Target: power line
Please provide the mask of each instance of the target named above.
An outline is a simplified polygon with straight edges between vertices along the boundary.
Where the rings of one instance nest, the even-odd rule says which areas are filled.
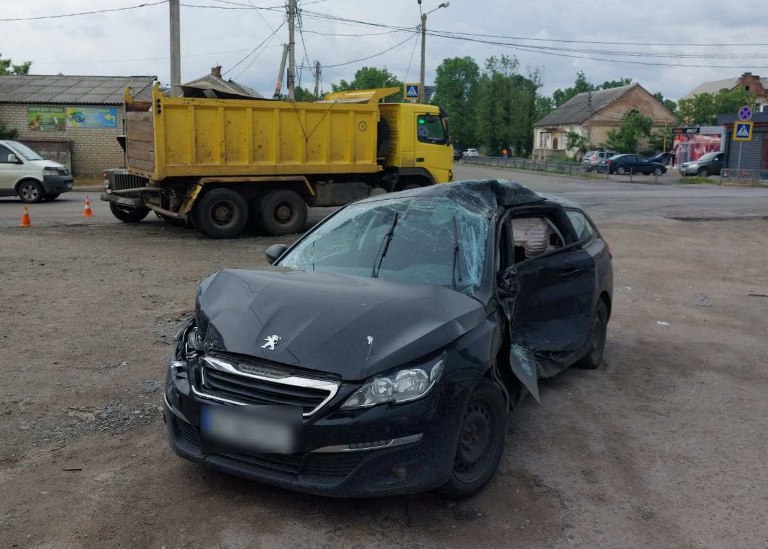
[[[417,36],[416,32],[401,42],[398,43],[391,47],[387,48],[387,49],[365,57],[341,63],[325,65],[323,65],[323,68],[333,68],[352,64],[367,60],[386,54],[416,37]]]
[[[0,22],[14,22],[31,21],[53,19],[90,15],[113,12],[125,11],[154,6],[161,4],[167,3],[167,0],[159,0],[154,2],[149,2],[136,5],[117,8],[111,8],[96,10],[63,14],[37,16],[17,18],[0,18]]]
[[[255,53],[261,47],[266,45],[277,33],[285,24],[285,21],[279,26],[266,38],[255,47],[247,54],[242,58],[234,65],[228,69],[223,73],[225,75],[231,72],[238,66],[243,63],[246,59]],[[239,76],[245,71],[243,71],[237,75]],[[252,65],[249,64],[247,68],[248,68]]]

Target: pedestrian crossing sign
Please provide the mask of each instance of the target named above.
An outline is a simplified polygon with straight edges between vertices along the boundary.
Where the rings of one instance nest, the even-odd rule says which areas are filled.
[[[404,97],[407,99],[418,99],[419,95],[419,83],[404,83]]]
[[[752,131],[753,123],[750,121],[741,121],[735,123],[733,132],[732,141],[752,141]]]

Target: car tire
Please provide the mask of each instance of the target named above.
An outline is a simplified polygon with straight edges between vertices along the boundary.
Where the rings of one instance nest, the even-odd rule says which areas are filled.
[[[439,489],[440,493],[454,499],[466,498],[480,490],[493,476],[503,455],[507,422],[509,416],[506,401],[499,387],[488,379],[483,379],[474,390],[470,397],[461,422],[454,464],[449,481]]]
[[[654,167],[653,173],[655,176],[659,176],[663,175],[664,172],[662,168],[658,167],[656,167],[655,169]]]
[[[623,166],[619,166],[615,169],[615,173],[619,175],[625,175],[627,172],[625,167]]]
[[[248,206],[241,194],[229,188],[216,188],[205,194],[194,207],[194,225],[201,233],[210,238],[217,239],[228,239],[238,237],[248,224]]]
[[[45,194],[43,186],[38,181],[25,181],[20,184],[18,188],[18,195],[21,201],[25,203],[36,203],[40,202],[45,198]]]
[[[592,325],[590,331],[590,347],[587,353],[577,364],[578,367],[584,369],[595,369],[602,363],[604,350],[607,337],[608,313],[606,303],[600,298],[593,314]]]
[[[113,215],[119,220],[126,223],[137,223],[143,220],[148,215],[150,210],[144,207],[135,207],[119,205],[113,202],[110,202],[110,209]]]
[[[274,190],[265,195],[261,200],[258,207],[260,216],[260,223],[268,234],[277,236],[298,233],[304,228],[307,218],[307,206],[303,198],[296,191],[284,190]]]
[[[709,174],[709,169],[705,167],[704,168],[700,168],[697,173],[697,175],[703,177],[707,177],[711,174]]]

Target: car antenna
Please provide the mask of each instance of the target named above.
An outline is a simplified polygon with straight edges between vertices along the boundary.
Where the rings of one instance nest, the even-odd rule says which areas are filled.
[[[373,278],[377,278],[381,265],[389,247],[395,227],[397,224],[399,216],[399,211],[395,211],[395,215],[388,231],[385,235],[372,267],[371,276]]]

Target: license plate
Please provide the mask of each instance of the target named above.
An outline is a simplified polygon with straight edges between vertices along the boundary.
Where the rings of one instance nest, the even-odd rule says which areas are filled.
[[[292,453],[296,451],[298,426],[301,420],[301,409],[281,406],[206,406],[201,409],[201,435],[204,451],[213,451],[263,453]]]
[[[135,206],[135,204],[134,199],[128,198],[119,197],[116,199],[116,203],[122,205]]]

